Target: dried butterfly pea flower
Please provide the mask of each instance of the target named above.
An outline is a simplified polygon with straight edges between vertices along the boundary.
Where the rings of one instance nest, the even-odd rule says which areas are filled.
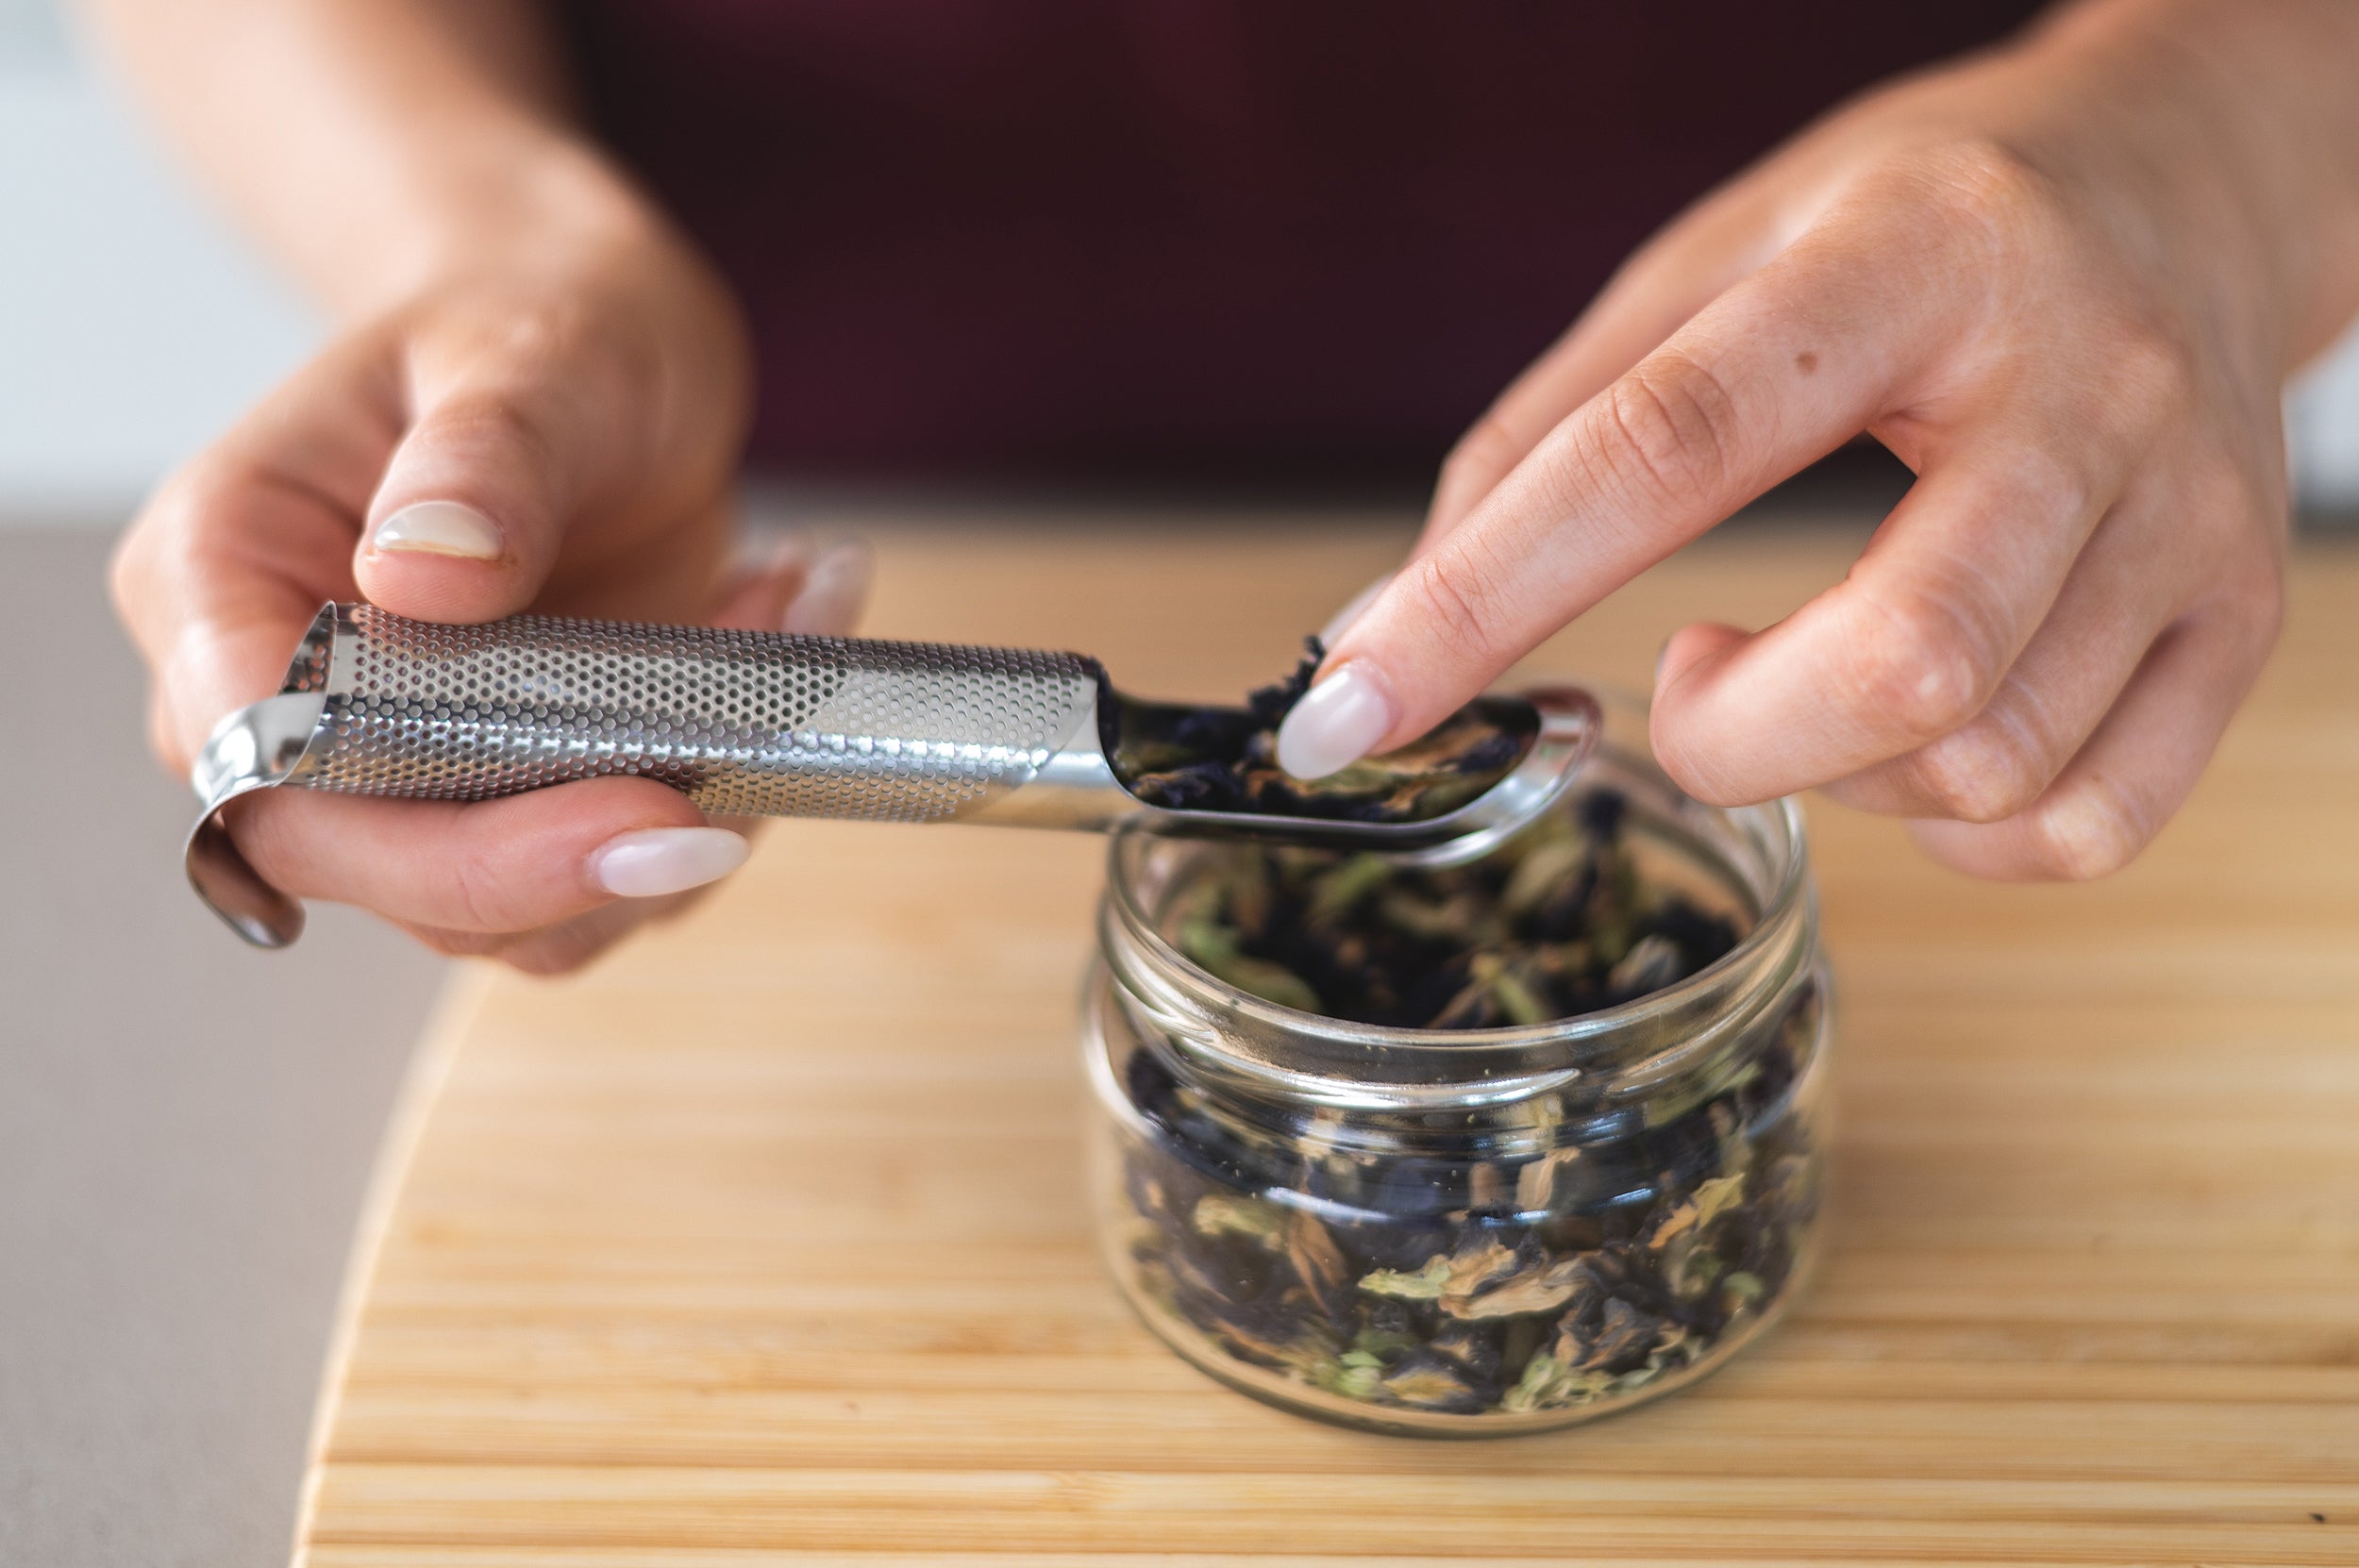
[[[1734,926],[1679,893],[1648,894],[1620,835],[1625,811],[1618,794],[1598,790],[1583,799],[1578,816],[1551,813],[1496,855],[1465,867],[1414,870],[1380,855],[1238,844],[1184,898],[1177,937],[1188,957],[1238,988],[1283,1005],[1360,1023],[1453,1030],[1534,1026],[1648,994],[1708,965],[1735,944]]]
[[[1276,762],[1276,730],[1305,692],[1325,653],[1318,638],[1311,637],[1298,666],[1281,681],[1251,692],[1242,709],[1201,708],[1126,701],[1113,720],[1108,750],[1115,773],[1133,795],[1152,805],[1173,809],[1254,812],[1273,815],[1387,823],[1425,821],[1457,810],[1494,786],[1520,762],[1533,737],[1530,728],[1514,728],[1502,711],[1479,706],[1459,710],[1418,740],[1380,757],[1363,759],[1319,780],[1297,780]]]
[[[1697,1103],[1605,1117],[1570,1090],[1496,1112],[1523,1153],[1419,1153],[1335,1143],[1336,1112],[1240,1118],[1174,1079],[1143,1044],[1125,1067],[1131,1097],[1160,1135],[1129,1146],[1128,1179],[1141,1227],[1127,1233],[1145,1295],[1235,1359],[1365,1408],[1459,1416],[1528,1416],[1615,1401],[1700,1362],[1783,1294],[1815,1211],[1812,1151],[1790,1099],[1816,1016],[1815,992],[1804,985],[1752,1055]],[[1648,887],[1624,838],[1628,815],[1620,796],[1597,790],[1490,859],[1449,870],[1411,870],[1380,857],[1235,845],[1172,903],[1179,945],[1206,967],[1262,996],[1314,997],[1327,1015],[1426,1027],[1540,1024],[1678,982],[1734,945],[1735,926],[1681,894]],[[1591,1142],[1561,1143],[1581,1126]]]

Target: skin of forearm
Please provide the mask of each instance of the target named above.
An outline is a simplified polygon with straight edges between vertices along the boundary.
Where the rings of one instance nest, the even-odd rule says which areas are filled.
[[[558,263],[568,249],[605,236],[630,234],[652,223],[644,206],[574,122],[561,56],[540,8],[528,0],[81,0],[92,30],[184,155],[246,226],[333,311],[349,319],[393,306],[444,275],[492,265]]]
[[[2081,0],[2059,8],[2026,47],[2066,78],[2037,112],[2046,119],[2100,112],[2121,123],[2101,143],[2117,151],[2088,173],[2092,188],[2104,186],[2156,211],[2153,248],[2215,300],[2224,320],[2240,322],[2280,376],[2328,346],[2359,309],[2359,7],[2349,0]]]

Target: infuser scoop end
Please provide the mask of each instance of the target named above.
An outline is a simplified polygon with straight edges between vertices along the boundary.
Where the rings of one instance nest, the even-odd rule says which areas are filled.
[[[306,926],[303,904],[269,884],[252,868],[232,839],[223,819],[224,809],[237,797],[281,782],[295,772],[319,726],[326,699],[315,692],[281,693],[233,712],[218,725],[192,768],[192,782],[202,807],[184,846],[184,867],[190,883],[204,903],[244,940],[259,948],[292,946]]]

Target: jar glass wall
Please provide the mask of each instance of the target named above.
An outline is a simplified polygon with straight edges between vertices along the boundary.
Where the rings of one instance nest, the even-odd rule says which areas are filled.
[[[1119,1285],[1150,1327],[1194,1364],[1247,1393],[1302,1412],[1379,1429],[1430,1435],[1499,1435],[1568,1425],[1668,1392],[1714,1369],[1776,1317],[1807,1274],[1819,1207],[1828,993],[1799,811],[1789,803],[1722,811],[1683,796],[1643,753],[1643,716],[1621,712],[1563,809],[1579,813],[1611,793],[1639,896],[1717,910],[1743,933],[1721,958],[1655,992],[1599,1010],[1516,1027],[1445,1030],[1372,1026],[1293,1009],[1232,987],[1183,955],[1170,929],[1184,898],[1237,846],[1130,833],[1116,838],[1084,1011],[1084,1050],[1096,1092],[1092,1176],[1102,1244]]]

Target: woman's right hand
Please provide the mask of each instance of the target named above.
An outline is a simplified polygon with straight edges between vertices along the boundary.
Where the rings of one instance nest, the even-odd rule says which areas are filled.
[[[474,624],[523,611],[822,631],[848,630],[866,579],[864,555],[791,548],[755,570],[729,574],[730,489],[749,404],[749,362],[734,306],[700,260],[650,219],[576,238],[557,254],[498,262],[437,284],[343,336],[164,485],[133,524],[114,560],[114,602],[152,671],[151,740],[165,766],[182,775],[222,716],[277,689],[292,651],[324,601],[360,599],[416,620]],[[642,919],[742,863],[745,842],[659,783],[613,777],[480,804],[401,802],[297,792],[261,792],[229,809],[229,830],[258,873],[286,892],[371,908],[445,953],[492,954],[534,972],[574,967]]]

